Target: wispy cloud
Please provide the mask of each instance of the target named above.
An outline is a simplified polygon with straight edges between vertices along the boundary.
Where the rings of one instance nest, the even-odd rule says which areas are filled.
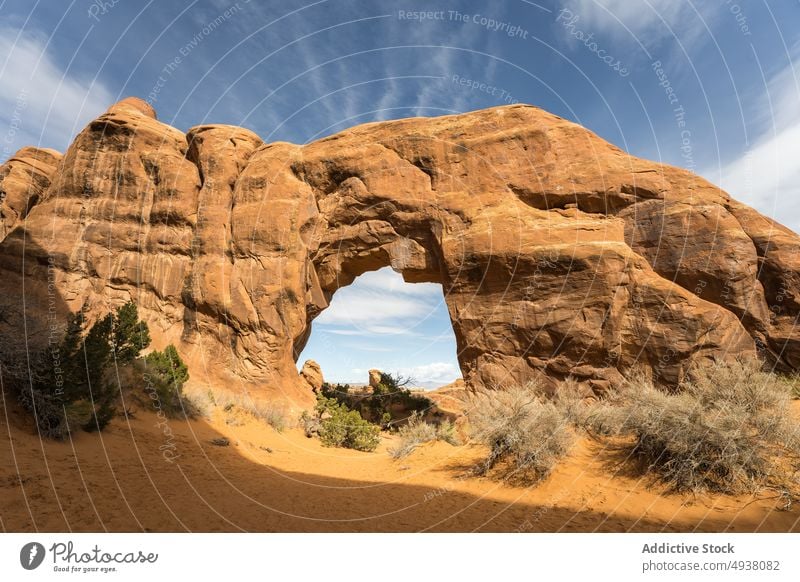
[[[112,92],[100,82],[72,75],[69,70],[60,67],[46,50],[46,40],[40,35],[26,31],[21,34],[18,30],[5,26],[0,29],[0,106],[3,122],[6,127],[6,145],[10,149],[17,149],[26,145],[38,145],[55,148],[64,151],[77,132],[115,101]]]
[[[685,49],[693,45],[704,34],[706,22],[718,8],[718,4],[697,0],[693,3],[682,0],[568,0],[564,7],[578,17],[583,25],[590,25],[592,31],[609,35],[617,41],[633,41],[647,48],[651,48],[666,40],[678,39]]]
[[[461,372],[453,362],[435,362],[427,364],[407,368],[402,368],[397,371],[404,376],[410,377],[417,383],[422,385],[445,384],[453,381],[461,376]]]
[[[760,125],[757,136],[746,151],[720,168],[708,168],[701,173],[711,181],[717,183],[737,199],[750,205],[800,233],[800,131],[800,50],[796,50],[792,62],[768,80],[764,93],[751,107],[752,116]]]
[[[435,312],[443,300],[442,289],[440,285],[430,283],[406,284],[400,275],[388,268],[365,274],[359,278],[359,284],[340,289],[334,297],[329,308],[322,313],[314,322],[324,332],[340,335],[403,335],[413,333],[413,329]]]
[[[565,5],[582,19],[590,20],[599,28],[605,31],[622,35],[626,29],[637,35],[662,30],[661,34],[666,33],[665,24],[670,26],[680,23],[690,7],[687,2],[676,0],[646,0],[635,2],[628,0],[568,0]]]
[[[413,114],[419,116],[442,114],[442,106],[450,112],[462,112],[469,108],[470,96],[468,92],[460,92],[454,95],[445,89],[452,74],[461,72],[456,64],[465,57],[464,50],[480,50],[480,46],[486,41],[482,30],[476,26],[451,26],[447,28],[422,26],[413,26],[408,38],[410,44],[426,47],[426,73],[435,76],[440,76],[442,80],[431,80],[426,83],[416,97]],[[447,103],[442,103],[441,96],[450,93]]]
[[[399,374],[405,377],[410,377],[415,385],[441,385],[449,383],[460,377],[461,373],[456,364],[452,362],[431,362],[431,363],[410,367],[402,367],[394,369],[388,368],[381,371],[395,374]],[[367,377],[368,370],[363,368],[353,368],[350,371],[354,378]]]
[[[375,324],[373,320],[359,325],[358,329],[340,328],[333,328],[324,326],[324,321],[321,332],[344,336],[361,336],[384,335],[415,335],[413,331],[407,327],[401,326],[385,325]],[[383,314],[379,314],[377,317],[379,322]]]

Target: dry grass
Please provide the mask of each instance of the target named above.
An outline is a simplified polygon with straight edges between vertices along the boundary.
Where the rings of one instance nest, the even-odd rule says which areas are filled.
[[[800,376],[796,375],[784,377],[782,378],[789,392],[792,399],[800,399]]]
[[[432,424],[424,421],[421,415],[415,412],[398,430],[400,441],[397,447],[389,449],[389,454],[395,459],[399,459],[408,455],[421,444],[436,441],[443,441],[455,446],[459,444],[455,432],[455,427],[449,420],[438,424]]]
[[[800,457],[800,438],[797,425],[790,417],[789,406],[790,394],[782,378],[762,371],[757,363],[741,361],[731,364],[717,364],[695,370],[691,379],[684,382],[677,393],[668,393],[655,387],[644,375],[635,375],[606,401],[592,408],[586,425],[596,434],[625,437],[624,451],[645,472],[654,474],[675,491],[736,493],[755,490],[764,485],[786,487],[791,485],[790,464]]]
[[[539,481],[548,476],[557,462],[567,454],[574,440],[574,435],[567,417],[562,409],[544,396],[540,387],[536,383],[524,387],[494,392],[477,396],[468,415],[473,439],[489,447],[489,455],[474,468],[476,473],[482,475],[493,473],[512,482],[529,483]]]
[[[210,389],[204,392],[196,390],[188,392],[185,396],[199,415],[208,418],[214,409],[219,409],[229,413],[240,411],[266,423],[280,433],[289,427],[288,417],[284,408],[274,403],[259,400],[255,400],[244,394],[237,394],[222,390]]]

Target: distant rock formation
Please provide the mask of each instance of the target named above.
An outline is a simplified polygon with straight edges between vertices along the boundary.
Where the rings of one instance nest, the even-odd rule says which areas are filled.
[[[91,316],[133,299],[151,328],[155,348],[173,341],[190,365],[193,382],[256,389],[305,405],[314,399],[294,365],[310,334],[312,320],[327,307],[333,294],[364,272],[390,265],[408,281],[442,283],[457,343],[459,362],[467,388],[500,388],[536,377],[554,381],[572,375],[597,391],[607,389],[635,366],[644,366],[663,382],[675,384],[695,361],[757,354],[785,370],[800,368],[800,335],[795,327],[800,307],[800,239],[791,231],[730,198],[725,192],[688,171],[632,157],[580,126],[531,106],[516,105],[451,116],[366,124],[306,145],[266,143],[247,129],[218,125],[197,126],[184,133],[159,121],[148,104],[131,97],[111,107],[78,135],[62,158],[50,150],[24,149],[0,168],[4,241],[0,247],[0,289],[7,301],[24,301],[27,317],[45,316],[56,304],[61,313],[85,306]]]
[[[379,386],[380,382],[381,384],[382,375],[381,371],[377,369],[370,369],[368,372],[368,386],[374,390]]]
[[[324,383],[324,379],[320,365],[315,361],[310,359],[305,361],[300,373],[301,378],[303,379],[311,390],[315,394],[320,392]]]

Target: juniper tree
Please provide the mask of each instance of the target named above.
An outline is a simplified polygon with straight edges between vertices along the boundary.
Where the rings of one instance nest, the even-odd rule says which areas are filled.
[[[147,324],[139,319],[137,304],[130,301],[117,309],[113,322],[112,341],[115,359],[119,365],[129,364],[139,357],[140,352],[150,345],[151,340]]]

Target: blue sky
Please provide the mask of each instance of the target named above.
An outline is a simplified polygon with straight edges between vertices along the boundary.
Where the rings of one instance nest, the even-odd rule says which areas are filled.
[[[692,169],[726,188],[732,195],[800,231],[800,68],[800,5],[798,1],[659,0],[473,1],[392,1],[321,0],[316,2],[209,0],[159,2],[142,0],[0,0],[0,161],[27,143],[63,149],[86,122],[123,96],[137,95],[152,102],[162,120],[185,130],[204,121],[248,126],[268,141],[306,142],[358,123],[415,115],[431,116],[517,102],[533,104],[580,123],[633,154]],[[456,373],[454,343],[438,288],[402,288],[384,271],[337,293],[330,311],[320,320],[306,354],[318,359],[331,379],[361,379],[363,369],[381,365],[410,371],[421,380],[441,380]],[[347,320],[348,293],[384,293],[389,289],[399,305],[376,305],[368,322]],[[421,21],[412,15],[420,9],[434,13]]]

